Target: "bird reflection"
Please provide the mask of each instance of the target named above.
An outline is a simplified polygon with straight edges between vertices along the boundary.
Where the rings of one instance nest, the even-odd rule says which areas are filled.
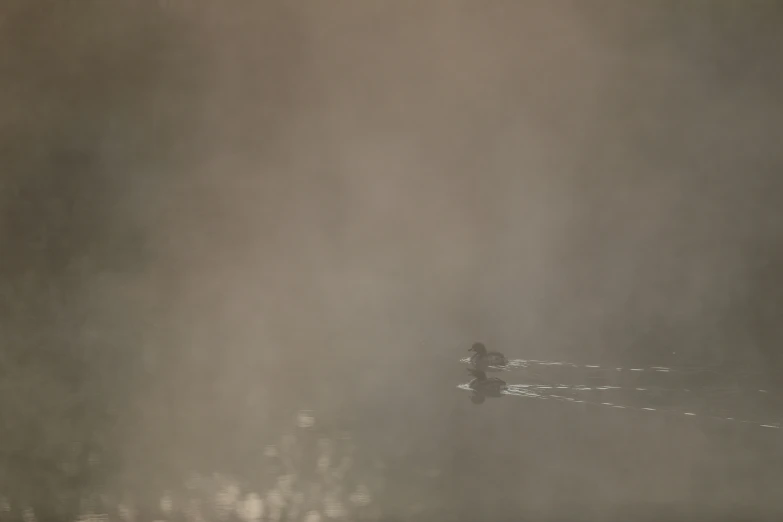
[[[507,383],[501,379],[494,377],[487,377],[483,370],[469,369],[468,371],[474,378],[468,383],[467,387],[472,391],[471,400],[474,404],[482,404],[486,398],[500,398],[507,387]]]

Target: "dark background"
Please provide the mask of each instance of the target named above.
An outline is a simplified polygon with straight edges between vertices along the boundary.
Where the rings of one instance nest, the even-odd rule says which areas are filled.
[[[385,516],[434,520],[601,519],[647,520],[781,516],[783,474],[780,431],[508,398],[475,407],[454,386],[467,378],[457,361],[475,339],[515,357],[607,364],[715,365],[757,375],[759,386],[776,387],[783,365],[781,207],[783,8],[773,1],[528,2],[516,1],[167,2],[3,1],[0,20],[0,494],[40,507],[100,484],[122,489],[163,487],[191,470],[251,475],[264,440],[285,431],[297,409],[313,408],[322,430],[350,429],[363,458],[386,460],[386,486],[376,494]],[[438,479],[416,479],[425,468]],[[769,408],[770,423],[783,416]]]

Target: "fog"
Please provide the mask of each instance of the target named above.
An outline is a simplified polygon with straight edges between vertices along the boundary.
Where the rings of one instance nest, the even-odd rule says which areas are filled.
[[[169,489],[187,473],[223,473],[251,481],[265,448],[293,428],[297,411],[312,410],[319,435],[350,431],[357,449],[355,465],[373,492],[374,518],[386,520],[658,520],[780,517],[781,432],[737,423],[694,420],[507,397],[476,406],[455,386],[469,379],[460,360],[475,340],[512,357],[604,365],[720,366],[731,374],[756,372],[753,384],[773,390],[782,369],[778,261],[783,260],[780,161],[781,11],[775,2],[662,2],[380,1],[215,3],[170,0],[158,2],[8,2],[0,8],[3,162],[0,224],[3,320],[4,400],[7,471],[0,494],[30,498],[43,471],[33,448],[64,448],[81,436],[104,448],[113,466],[94,480],[125,491]],[[771,398],[756,411],[764,422],[780,422],[780,410]],[[65,391],[77,390],[76,411],[59,403]],[[502,379],[522,383],[526,375],[508,373]]]

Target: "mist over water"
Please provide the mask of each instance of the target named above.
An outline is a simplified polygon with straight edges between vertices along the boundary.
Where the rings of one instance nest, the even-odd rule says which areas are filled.
[[[776,423],[781,422],[780,276],[783,180],[780,176],[781,9],[775,2],[469,2],[169,2],[9,2],[0,8],[2,171],[0,179],[0,415],[0,501],[0,517],[20,517],[26,505],[47,506],[96,487],[119,504],[158,502],[176,488],[260,494],[267,519],[496,520],[711,520],[781,516],[783,433],[756,425],[651,413],[631,407],[671,409]],[[476,405],[456,386],[469,380],[463,358],[478,339],[514,360],[569,363],[515,367],[499,376],[512,385],[560,383],[585,400],[588,386],[696,389],[699,396],[625,394],[627,410],[509,396]],[[596,377],[590,368],[719,368],[719,376],[668,374]],[[733,403],[718,393],[734,386]]]

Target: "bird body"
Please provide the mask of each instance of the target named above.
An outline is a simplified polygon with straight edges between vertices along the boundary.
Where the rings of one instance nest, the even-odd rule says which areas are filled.
[[[470,362],[477,367],[485,368],[489,366],[502,367],[508,365],[508,360],[502,353],[494,351],[492,352],[488,351],[483,343],[474,343],[469,350],[475,353],[470,357]]]

